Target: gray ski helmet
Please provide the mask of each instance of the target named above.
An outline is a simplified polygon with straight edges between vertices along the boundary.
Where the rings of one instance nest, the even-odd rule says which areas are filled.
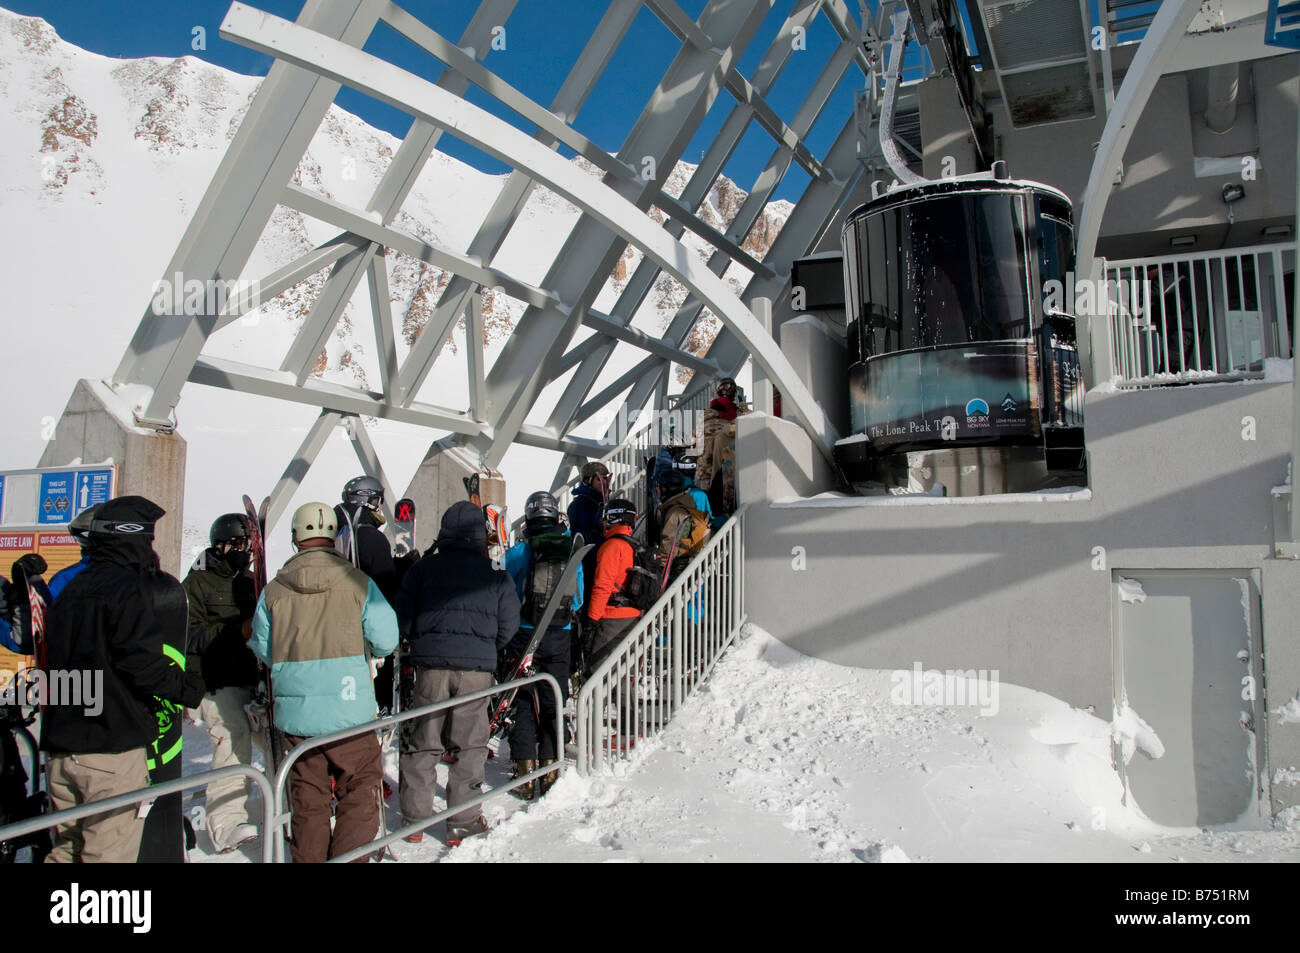
[[[83,510],[72,519],[69,525],[69,534],[75,538],[80,546],[84,547],[90,544],[90,532],[93,521],[103,504],[95,504]]]
[[[716,392],[721,394],[724,388],[729,388],[734,394],[738,390],[736,382],[733,377],[725,377],[717,382]]]
[[[606,524],[611,525],[622,524],[620,525],[635,526],[637,514],[635,503],[629,500],[621,498],[616,498],[609,501],[604,510],[603,519]]]
[[[350,480],[344,487],[342,497],[344,504],[353,507],[364,507],[371,510],[378,510],[383,501],[384,492],[382,484],[374,477],[363,475]]]
[[[228,513],[218,517],[211,526],[209,536],[210,546],[215,547],[219,544],[229,542],[235,539],[246,539],[250,537],[247,516],[241,513]]]
[[[530,530],[557,526],[560,518],[560,513],[557,500],[552,494],[546,491],[539,491],[530,495],[526,501],[524,510],[525,524]]]

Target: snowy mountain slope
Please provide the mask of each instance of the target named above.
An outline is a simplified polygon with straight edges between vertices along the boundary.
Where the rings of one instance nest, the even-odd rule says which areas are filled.
[[[1300,861],[1300,812],[1291,808],[1275,831],[1203,832],[1160,827],[1121,803],[1121,784],[1110,763],[1110,724],[1039,692],[1002,684],[997,714],[981,715],[976,707],[906,706],[891,702],[891,673],[851,668],[802,656],[758,629],[721,661],[706,689],[688,702],[659,738],[643,741],[636,757],[610,774],[584,779],[571,770],[540,802],[524,806],[508,796],[487,803],[485,810],[495,830],[448,852],[440,828],[419,847],[400,843],[394,848],[400,861],[512,862],[815,861]],[[488,766],[488,786],[503,782],[508,763],[505,752]],[[201,748],[186,735],[186,759],[202,759]]]
[[[59,39],[48,23],[0,10],[0,206],[5,220],[0,271],[7,294],[1,318],[9,367],[3,391],[14,422],[0,467],[33,466],[51,422],[59,417],[78,377],[101,379],[112,373],[260,81],[191,58],[118,60],[89,53]],[[200,545],[215,514],[239,508],[239,493],[268,493],[317,414],[311,409],[190,385],[176,408],[180,432],[189,443],[185,518],[187,547]],[[457,251],[465,250],[503,182],[436,151],[394,221],[395,227]],[[353,206],[365,206],[399,142],[334,106],[294,175],[296,184]],[[322,272],[211,337],[203,353],[269,368],[278,368],[324,277]],[[579,214],[566,200],[539,188],[491,263],[527,281],[541,282]],[[373,389],[379,380],[370,301],[363,281],[312,370],[319,378]],[[449,277],[441,270],[390,252],[387,259],[399,361],[421,331]],[[258,280],[336,233],[337,229],[280,206],[241,278]],[[392,484],[403,488],[438,432],[367,420]],[[468,404],[462,323],[443,350],[418,399],[459,409]],[[341,483],[361,470],[342,433],[321,455],[294,502],[336,498]],[[558,455],[516,446],[504,461],[513,510],[531,490],[549,483]],[[492,289],[484,290],[485,340],[490,367],[524,307]],[[659,334],[686,295],[679,284],[661,276],[633,318],[635,326]],[[729,182],[718,183],[701,213],[722,227],[739,208],[745,194]],[[789,202],[770,205],[745,242],[762,255],[790,212]],[[594,305],[609,311],[641,258],[629,250]],[[598,389],[644,357],[638,350],[620,345],[597,383]],[[561,380],[544,391],[530,419],[543,422],[564,386]],[[677,195],[694,167],[679,163],[664,186]],[[614,409],[579,432],[594,436],[604,432]],[[711,249],[689,232],[683,242],[704,259]],[[706,321],[691,346],[706,347],[715,324]],[[728,277],[739,292],[745,272],[734,267]]]

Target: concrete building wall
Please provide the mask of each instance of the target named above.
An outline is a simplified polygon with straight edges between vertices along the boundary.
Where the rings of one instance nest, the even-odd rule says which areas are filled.
[[[1289,451],[1290,385],[1258,382],[1089,394],[1086,407],[1091,489],[1083,498],[1058,501],[890,499],[868,504],[853,497],[771,503],[792,495],[808,496],[834,487],[807,464],[806,437],[795,426],[765,418],[741,418],[737,450],[741,498],[750,504],[746,517],[746,586],[748,610],[753,621],[801,652],[839,663],[874,668],[997,669],[1003,681],[1041,690],[1110,719],[1113,699],[1112,580],[1114,572],[1162,569],[1260,570],[1268,710],[1274,712],[1300,688],[1300,653],[1295,620],[1300,617],[1300,565],[1272,559],[1272,487],[1285,481]],[[1273,769],[1300,766],[1300,726],[1283,725],[1274,713],[1267,729]],[[1275,785],[1274,807],[1295,803],[1300,785]]]
[[[1120,258],[1188,251],[1169,246],[1172,235],[1196,234],[1194,251],[1273,242],[1260,231],[1266,225],[1293,222],[1295,214],[1295,148],[1298,84],[1296,56],[1284,54],[1242,64],[1236,122],[1225,134],[1215,134],[1205,125],[1206,70],[1169,74],[1160,79],[1125,151],[1123,179],[1110,195],[1098,250],[1105,257]],[[1104,131],[1104,117],[1013,130],[1001,103],[992,106],[999,156],[1007,162],[1011,176],[1043,182],[1064,191],[1077,204],[1082,200],[1098,140]],[[944,156],[953,156],[958,174],[975,171],[964,120],[949,78],[924,80],[919,87],[926,176],[940,177]],[[1245,180],[1239,172],[1197,178],[1194,157],[1239,157],[1244,153],[1258,154],[1258,164]],[[1235,224],[1229,225],[1221,191],[1226,181],[1242,182],[1247,192],[1233,207]]]
[[[183,571],[181,547],[187,445],[179,434],[162,434],[134,425],[130,408],[105,385],[96,381],[80,380],[37,465],[41,467],[64,467],[76,460],[87,465],[111,460],[117,467],[116,496],[137,495],[147,497],[167,511],[157,525],[154,546],[164,570],[179,577]]]

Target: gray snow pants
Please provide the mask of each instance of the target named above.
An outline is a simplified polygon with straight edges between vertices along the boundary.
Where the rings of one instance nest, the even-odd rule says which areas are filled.
[[[488,700],[484,698],[417,719],[404,744],[399,763],[399,797],[404,825],[432,817],[437,768],[444,750],[442,737],[444,721],[449,722],[448,745],[459,749],[456,762],[450,766],[447,788],[447,805],[453,807],[477,796],[483,785],[489,726]],[[493,673],[420,667],[416,669],[412,707],[418,707],[489,688],[494,682]],[[465,825],[479,816],[481,808],[476,806],[447,818],[448,825]]]

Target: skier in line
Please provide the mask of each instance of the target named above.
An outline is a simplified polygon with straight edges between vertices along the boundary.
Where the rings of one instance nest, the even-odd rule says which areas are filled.
[[[726,376],[718,382],[715,397],[704,414],[701,428],[703,449],[699,475],[700,485],[707,491],[715,512],[727,517],[735,509],[734,458],[735,420],[742,410],[737,400],[738,390],[735,380]]]
[[[397,619],[375,583],[335,552],[336,515],[327,503],[307,503],[294,511],[291,533],[296,552],[263,590],[254,615],[250,647],[257,658],[271,668],[275,726],[285,734],[286,750],[311,737],[360,725],[375,718],[376,708],[370,681],[369,658],[390,654],[397,646]],[[296,863],[325,861],[371,841],[378,830],[382,763],[378,735],[368,732],[314,749],[296,761],[289,773],[292,820],[291,853]]]
[[[219,516],[210,527],[210,547],[199,555],[183,583],[189,602],[189,624],[208,694],[190,716],[207,727],[214,747],[211,769],[251,763],[253,736],[244,707],[251,703],[258,676],[257,660],[248,646],[256,603],[253,577],[249,569],[251,540],[246,516],[240,512]],[[206,790],[206,825],[215,849],[222,854],[258,837],[257,827],[249,823],[246,805],[248,781],[236,778],[209,785]]]
[[[672,562],[668,578],[673,579],[703,546],[710,532],[710,514],[700,509],[700,498],[704,497],[704,503],[707,508],[707,497],[697,488],[688,487],[688,479],[683,469],[673,468],[666,475],[662,490],[663,500],[658,509],[658,523],[662,527],[659,545],[661,561],[665,563],[671,558]]]
[[[481,509],[470,501],[457,501],[443,514],[436,547],[407,573],[396,601],[402,639],[409,643],[409,659],[415,667],[413,708],[488,689],[492,684],[498,653],[516,633],[520,605],[510,578],[504,571],[495,569],[487,555],[487,527]],[[482,699],[417,719],[404,741],[399,764],[399,797],[405,825],[432,817],[436,771],[444,749],[443,726],[449,724],[449,744],[459,748],[459,754],[448,770],[447,801],[450,808],[478,796],[483,786],[489,729],[487,704]],[[447,822],[447,842],[450,847],[489,829],[478,806],[451,815]],[[407,836],[411,843],[420,843],[422,832]]]
[[[602,543],[596,549],[597,561],[589,614],[596,629],[590,641],[591,650],[587,661],[588,671],[594,669],[616,646],[621,636],[634,625],[641,616],[641,611],[629,604],[622,594],[628,575],[634,564],[636,550],[630,538],[637,519],[635,503],[617,497],[607,504],[603,519],[605,530]]]
[[[572,498],[567,510],[568,521],[571,532],[580,535],[588,542],[594,542],[602,538],[602,516],[610,489],[610,474],[608,468],[599,461],[590,461],[582,467],[579,484],[573,488]],[[589,606],[596,565],[596,549],[592,549],[583,560],[583,607]],[[581,656],[581,641],[589,641],[591,633],[585,617],[580,623],[583,630],[581,639],[574,639],[574,670],[582,669]]]
[[[398,577],[390,543],[381,528],[385,522],[381,510],[384,491],[379,479],[363,474],[347,482],[342,490],[342,501],[335,509],[339,527],[352,526],[352,534],[346,543],[356,551],[355,565],[374,582],[390,606],[394,603],[398,586]],[[392,714],[394,665],[390,657],[383,660],[374,677],[374,692],[381,716]]]
[[[154,696],[194,707],[205,694],[201,677],[176,665],[160,651],[166,637],[154,608],[159,592],[172,589],[181,596],[180,583],[160,570],[152,545],[155,524],[165,511],[142,496],[125,496],[104,503],[90,527],[89,565],[65,587],[47,618],[47,663],[50,671],[103,671],[102,710],[94,714],[79,706],[48,704],[42,720],[41,747],[47,754],[47,788],[53,810],[57,811],[146,787],[149,779],[146,750],[159,737],[154,708]],[[45,862],[136,862],[145,825],[133,806],[57,827],[55,845]]]
[[[521,605],[518,621],[519,634],[505,652],[507,664],[502,667],[503,679],[510,677],[504,671],[513,667],[557,587],[573,549],[574,539],[560,520],[558,503],[550,492],[538,491],[528,497],[525,507],[524,538],[506,553],[505,568],[514,581]],[[539,767],[554,763],[562,753],[563,740],[555,738],[555,694],[541,686],[530,686],[520,689],[514,700],[510,746],[513,762],[513,777],[519,777]],[[557,611],[533,657],[533,671],[550,673],[566,691],[573,663],[573,621],[583,604],[584,583],[582,566],[578,568],[575,590],[569,604]],[[535,785],[522,785],[509,793],[526,801],[545,793],[558,778],[558,768],[539,779]]]

